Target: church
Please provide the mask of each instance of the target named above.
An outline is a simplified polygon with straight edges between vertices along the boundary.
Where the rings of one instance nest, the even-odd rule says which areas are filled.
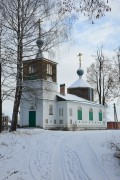
[[[47,59],[43,57],[41,49],[43,45],[43,41],[40,36],[36,42],[38,47],[38,52],[35,59],[27,60],[23,62],[23,88],[21,101],[20,106],[20,127],[39,127],[45,129],[50,129],[73,130],[97,129],[107,129],[106,114],[106,107],[102,105],[98,104],[94,102],[94,96],[92,87],[85,81],[82,78],[84,71],[81,66],[81,53],[79,53],[79,66],[77,70],[78,79],[70,85],[67,89],[67,94],[65,88],[65,84],[60,84],[60,91],[58,91],[57,76],[57,63],[51,60]]]

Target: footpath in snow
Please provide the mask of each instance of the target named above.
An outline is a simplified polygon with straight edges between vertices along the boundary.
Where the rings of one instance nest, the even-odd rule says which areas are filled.
[[[120,130],[112,131],[109,130],[101,131],[52,131],[37,129],[20,129],[13,133],[4,133],[0,134],[0,180],[120,180],[120,167],[119,160],[114,157],[115,149],[111,147],[110,142],[119,143],[120,137]]]

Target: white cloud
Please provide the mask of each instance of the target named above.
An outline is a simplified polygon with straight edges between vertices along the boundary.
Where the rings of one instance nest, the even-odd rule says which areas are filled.
[[[7,100],[5,100],[2,105],[3,106],[2,109],[3,113],[5,113],[5,115],[10,116],[8,117],[12,118],[12,113],[13,101]]]
[[[111,22],[107,22],[107,23],[100,25],[102,26],[96,25],[98,26],[91,25],[91,27],[88,23],[88,29],[84,30],[84,32],[81,32],[75,31],[74,36],[74,38],[77,42],[78,40],[78,43],[82,45],[82,42],[84,46],[85,44],[85,46],[89,44],[90,46],[92,45],[97,47],[99,45],[103,43],[103,44],[107,44],[112,42],[116,40],[115,37],[119,35],[120,31],[120,27],[118,25],[114,26],[113,25]]]
[[[109,4],[111,8],[111,12],[107,13],[107,15],[108,17],[116,20],[116,18],[120,18],[120,12],[119,14],[120,8],[120,0],[109,0]]]

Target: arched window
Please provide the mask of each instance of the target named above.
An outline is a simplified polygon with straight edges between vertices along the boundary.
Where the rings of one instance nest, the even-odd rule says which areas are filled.
[[[91,109],[93,108],[89,109],[89,120],[91,120],[92,122],[93,118],[93,109]]]
[[[52,75],[52,66],[49,64],[47,64],[47,73],[48,75]]]
[[[78,116],[78,120],[82,120],[82,109],[83,108],[79,107],[77,112]]]
[[[99,113],[99,121],[102,121],[103,115],[102,114],[102,110],[100,110]]]
[[[49,105],[49,115],[53,115],[53,105]]]
[[[59,116],[63,116],[63,108],[59,108]]]

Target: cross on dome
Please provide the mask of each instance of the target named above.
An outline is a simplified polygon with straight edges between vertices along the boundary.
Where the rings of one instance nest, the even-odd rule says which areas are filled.
[[[41,22],[44,22],[40,19],[36,22],[38,23],[39,31],[39,38],[41,38]]]
[[[84,71],[81,67],[81,56],[84,54],[80,53],[78,54],[79,58],[79,67],[77,71],[77,73],[80,79],[81,79],[83,74],[84,74]]]
[[[79,67],[81,67],[81,56],[84,54],[80,53],[78,54],[79,58],[79,64],[80,62]]]

